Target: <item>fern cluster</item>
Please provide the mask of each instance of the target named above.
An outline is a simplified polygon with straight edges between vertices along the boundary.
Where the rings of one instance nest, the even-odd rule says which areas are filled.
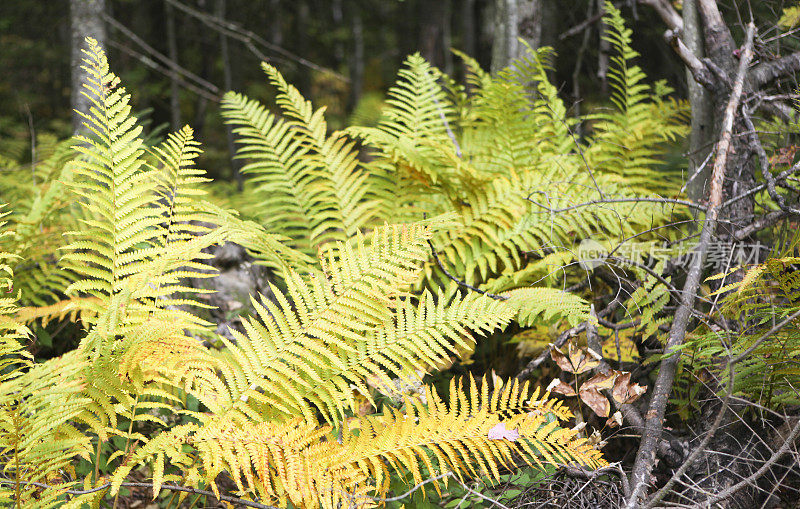
[[[20,314],[15,296],[0,300],[0,448],[4,473],[0,501],[22,507],[76,507],[115,495],[132,470],[149,466],[156,497],[166,482],[215,490],[220,473],[234,480],[237,497],[278,505],[337,507],[348,503],[369,504],[387,493],[391,472],[408,472],[419,482],[423,472],[495,478],[522,459],[530,464],[575,463],[596,467],[606,464],[599,451],[564,424],[572,416],[565,406],[526,384],[477,381],[452,382],[447,403],[430,387],[419,398],[407,397],[402,407],[367,416],[358,414],[359,397],[373,402],[369,385],[411,379],[435,369],[458,351],[472,348],[477,337],[505,327],[516,315],[529,322],[541,311],[527,307],[532,289],[510,289],[505,300],[460,290],[456,284],[420,289],[431,270],[430,242],[439,243],[465,225],[463,209],[450,214],[440,208],[446,196],[432,194],[429,206],[410,202],[409,207],[430,214],[431,219],[387,222],[384,195],[393,176],[381,173],[376,183],[343,134],[327,135],[321,111],[315,111],[272,69],[268,68],[287,115],[280,120],[248,100],[232,94],[226,100],[230,118],[235,121],[267,210],[260,226],[206,201],[203,173],[193,165],[200,151],[189,127],[148,148],[130,108],[129,98],[96,42],[90,39],[84,65],[88,78],[83,91],[93,105],[85,117],[85,134],[74,139],[74,156],[63,166],[77,212],[59,252],[64,285],[44,305]],[[277,274],[273,300],[254,295],[255,316],[244,319],[244,333],[234,332],[235,342],[218,335],[192,311],[203,303],[186,279],[213,277],[207,248],[225,241],[240,242]],[[50,360],[35,362],[24,348],[29,332],[20,321],[80,312],[84,317],[79,348]],[[573,320],[583,319],[583,300],[542,290],[541,301]],[[0,254],[0,283],[15,290],[17,255]],[[80,457],[94,465],[94,472],[81,480],[73,466]],[[4,236],[21,238],[26,226],[19,220]],[[53,210],[61,192],[42,190]],[[491,432],[500,425],[511,434],[498,438]],[[116,444],[110,456],[101,458],[105,444]]]
[[[690,342],[695,364],[717,373],[721,367],[719,359],[735,358],[744,352],[749,352],[737,365],[730,368],[734,370],[733,387],[728,387],[728,373],[720,373],[722,389],[745,395],[765,406],[780,407],[799,403],[796,388],[800,380],[797,359],[800,354],[800,320],[796,316],[800,309],[800,259],[796,252],[800,237],[797,233],[784,251],[759,264],[736,268],[729,272],[716,275],[709,279],[716,282],[730,276],[735,282],[722,285],[715,293],[722,296],[722,311],[724,316],[743,323],[743,329],[734,331],[717,330],[713,331],[699,330]],[[786,320],[790,320],[764,340],[760,340],[766,332]]]
[[[581,119],[569,118],[564,104],[547,76],[549,49],[533,51],[495,77],[488,75],[472,60],[462,54],[468,72],[467,87],[457,83],[416,54],[408,58],[386,100],[381,121],[374,127],[354,127],[327,135],[323,109],[315,110],[271,65],[262,65],[277,93],[280,116],[254,100],[232,92],[223,99],[224,116],[239,138],[239,156],[249,161],[244,170],[254,184],[247,200],[258,205],[250,211],[272,230],[291,238],[291,246],[309,255],[326,241],[346,238],[358,230],[398,221],[409,222],[453,213],[454,227],[437,230],[431,240],[436,255],[428,257],[416,289],[442,287],[445,277],[438,264],[465,283],[509,298],[523,324],[543,315],[551,322],[576,323],[587,320],[589,303],[559,290],[586,276],[578,267],[580,242],[589,238],[611,249],[621,245],[645,258],[655,242],[675,238],[677,230],[660,229],[686,213],[665,204],[637,201],[634,197],[678,192],[670,178],[652,177],[662,145],[685,133],[686,105],[668,98],[666,85],[646,86],[642,69],[632,64],[631,36],[618,10],[609,4],[607,19],[610,28],[607,36],[616,50],[611,73],[614,108]],[[579,121],[592,128],[584,139],[578,139],[574,131]],[[360,140],[360,149],[371,152],[368,161],[358,159],[359,148],[347,136]]]

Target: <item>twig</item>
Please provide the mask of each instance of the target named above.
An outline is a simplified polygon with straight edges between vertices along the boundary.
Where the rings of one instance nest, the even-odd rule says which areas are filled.
[[[609,472],[613,472],[619,475],[623,490],[623,493],[627,496],[629,495],[630,487],[626,475],[619,462],[618,462],[593,470],[588,470],[583,468],[567,466],[562,469],[570,476],[588,480],[595,480],[598,476],[607,474]]]
[[[734,357],[729,356],[723,371],[729,370],[728,389],[715,419],[702,441],[690,454],[666,484],[653,495],[644,509],[653,508],[668,493],[670,489],[691,466],[701,453],[705,452],[705,448],[720,426],[729,406],[734,384],[735,373],[734,369],[737,364],[746,358],[761,344],[800,316],[800,309],[798,311],[781,321],[759,337],[749,348]],[[752,476],[751,480],[757,478]]]
[[[769,160],[750,117],[746,107],[742,109],[742,116],[747,129],[749,130],[748,135],[750,139],[750,143],[754,146],[760,161],[760,167],[763,178],[764,177],[769,195],[783,211],[796,215],[800,215],[800,209],[795,208],[788,205],[783,195],[779,194],[775,188],[776,181],[770,171],[769,164]]]
[[[774,225],[779,221],[790,216],[789,212],[782,210],[776,210],[768,213],[760,217],[748,225],[733,232],[733,238],[740,241],[759,231]]]
[[[714,79],[708,65],[697,57],[685,44],[678,35],[678,31],[671,29],[664,32],[664,38],[687,67],[691,73],[695,81],[707,89],[713,89],[714,85]]]
[[[442,272],[450,279],[455,282],[460,286],[484,295],[493,299],[502,301],[509,300],[507,296],[494,294],[478,288],[465,282],[460,280],[450,273],[444,266],[438,255],[438,254],[432,242],[428,239],[428,243],[435,261]]]
[[[650,6],[655,10],[665,23],[669,29],[678,32],[682,31],[683,27],[683,21],[680,15],[668,0],[639,0],[639,3]]]
[[[581,22],[569,29],[564,32],[558,36],[559,41],[562,41],[585,30],[603,17],[604,13],[605,12],[601,11],[589,17],[585,20]],[[619,5],[618,1],[615,6]]]
[[[559,213],[597,204],[640,202],[667,204],[674,204],[681,205],[703,211],[707,210],[705,206],[689,201],[665,198],[632,197],[628,198],[605,198],[581,203],[558,209],[554,209],[533,200],[530,197],[534,192],[525,199],[551,213]]]
[[[640,500],[647,488],[655,459],[657,445],[663,432],[663,421],[680,356],[679,348],[683,344],[699,287],[702,269],[710,243],[716,229],[723,192],[723,182],[727,168],[727,160],[730,147],[733,125],[743,90],[745,74],[753,55],[753,41],[756,27],[752,22],[747,25],[747,35],[734,84],[725,113],[715,163],[713,168],[708,213],[705,219],[698,246],[699,256],[694,257],[684,288],[681,302],[676,312],[652,395],[649,409],[645,416],[645,428],[631,476],[632,491],[625,509],[634,509],[640,506]]]
[[[447,472],[438,476],[425,480],[411,488],[410,490],[398,496],[389,498],[382,498],[367,496],[365,497],[377,502],[383,502],[381,503],[397,501],[404,499],[427,484],[435,482],[449,476],[464,489],[468,492],[503,509],[511,509],[498,501],[497,501],[470,488],[453,474],[453,472]]]
[[[220,97],[210,93],[206,90],[186,81],[182,78],[177,76],[172,72],[161,67],[157,63],[147,56],[140,53],[124,45],[113,40],[109,40],[107,45],[114,47],[138,60],[143,64],[171,78],[177,77],[177,82],[184,86],[188,90],[190,90],[200,96],[213,102],[220,102]]]
[[[746,192],[729,199],[724,202],[721,206],[723,209],[737,202],[761,191],[766,188],[766,184],[761,184],[754,187]],[[797,162],[790,168],[782,172],[775,176],[775,181],[778,185],[792,175],[800,170],[800,162]]]
[[[710,508],[715,503],[725,499],[733,495],[745,487],[752,484],[755,480],[762,476],[776,462],[786,453],[800,433],[800,419],[791,430],[791,432],[779,449],[755,472],[738,483],[715,494],[705,501],[704,506]]]
[[[235,497],[224,495],[216,495],[214,492],[200,489],[168,484],[162,484],[161,488],[166,490],[184,492],[214,497],[221,501],[236,503],[245,506],[260,509],[280,509],[276,507]],[[88,490],[64,490],[63,493],[71,495],[81,495],[99,492],[111,487],[111,483],[106,483],[102,485]],[[139,482],[124,482],[119,486],[124,487],[130,487],[153,488],[153,483]],[[59,487],[43,483],[35,482],[22,482],[22,484],[34,486],[46,489],[59,489]],[[0,484],[11,485],[17,482],[6,480],[0,480]]]
[[[308,68],[329,74],[344,82],[350,82],[348,78],[333,70],[314,63],[262,38],[255,33],[242,27],[237,24],[200,11],[175,0],[165,0],[170,5],[199,20],[207,26],[243,43],[263,60],[268,60],[254,47],[255,42],[284,57]]]
[[[199,86],[203,87],[213,94],[220,95],[220,89],[213,84],[189,71],[182,67],[174,61],[161,53],[148,44],[129,29],[107,14],[103,14],[103,19],[110,25],[141,47],[148,53],[160,61],[173,72],[180,74],[193,81]]]
[[[533,371],[537,368],[546,360],[550,357],[550,352],[547,347],[538,357],[530,361],[515,377],[521,381],[527,379]],[[562,347],[569,339],[578,335],[586,330],[587,321],[564,331],[551,344],[558,348]],[[600,318],[606,316],[614,311],[620,304],[620,300],[615,298],[602,310],[596,315]]]

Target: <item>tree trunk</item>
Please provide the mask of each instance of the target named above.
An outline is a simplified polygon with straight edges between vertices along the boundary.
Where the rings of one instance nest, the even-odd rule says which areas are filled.
[[[452,15],[452,0],[442,0],[443,2],[441,42],[443,61],[443,68],[445,73],[452,76],[454,68],[453,55],[451,50],[453,46],[452,39],[452,29],[451,25]]]
[[[421,3],[418,7],[422,21],[419,33],[419,48],[422,55],[428,62],[439,67],[443,66],[444,60],[444,51],[442,45],[443,25],[450,20],[445,19],[447,9],[446,0],[438,0],[437,2],[425,3]]]
[[[509,65],[516,59],[522,56],[526,49],[525,45],[519,42],[520,37],[534,50],[551,41],[546,41],[547,37],[552,36],[552,30],[548,30],[547,21],[554,12],[551,4],[553,0],[496,0],[495,5],[494,28],[494,34],[491,69],[492,73],[496,73]]]
[[[179,96],[179,89],[178,74],[174,70],[170,72],[170,111],[171,127],[172,131],[176,131],[180,129],[181,125],[181,116]],[[166,28],[166,32],[168,47],[168,55],[171,61],[178,63],[178,53],[175,26],[175,22],[174,9],[171,4],[165,2]]]
[[[493,28],[493,36],[491,70],[492,74],[496,74],[511,63],[518,53],[518,48],[517,31],[519,10],[518,7],[518,0],[496,0],[495,5]]]
[[[86,48],[85,37],[93,37],[104,49],[106,42],[106,30],[103,16],[105,9],[105,0],[70,0],[71,44],[71,88],[72,124],[73,134],[84,130],[83,124],[84,118],[76,112],[88,114],[91,101],[82,94],[86,73],[82,68],[84,56],[82,50]]]
[[[730,77],[734,77],[738,63],[734,54],[735,42],[715,3],[704,0],[697,4],[703,27],[704,46],[707,57]],[[732,141],[724,190],[724,199],[730,199],[745,192],[754,186],[755,168],[747,136],[734,136]],[[730,233],[752,220],[754,209],[753,197],[738,201],[721,212],[718,234],[724,239],[730,237]],[[714,121],[713,132],[719,133],[730,91],[727,86],[717,80],[715,89],[710,91],[712,112]],[[743,123],[740,115],[734,125],[734,134],[748,132]]]
[[[349,65],[350,77],[350,84],[349,105],[351,110],[355,107],[360,99],[363,90],[364,70],[365,64],[363,24],[360,10],[357,5],[350,3],[350,16],[352,24],[353,50]]]
[[[211,68],[211,57],[213,46],[211,42],[209,31],[204,25],[201,25],[199,34],[201,55],[201,63],[199,76],[205,80],[208,80]],[[208,99],[199,95],[195,112],[195,119],[192,125],[195,131],[195,136],[199,138],[205,126],[208,106]],[[205,12],[207,5],[206,0],[198,0],[198,10]]]
[[[713,139],[712,130],[715,124],[711,107],[711,97],[707,90],[695,81],[688,68],[686,72],[688,89],[688,94],[691,110],[691,122],[688,151],[688,165],[689,173],[687,177],[691,179],[687,185],[688,196],[695,202],[702,200],[707,192],[706,186],[710,173],[711,163],[703,165],[712,147]],[[683,40],[689,50],[696,56],[701,59],[705,56],[701,23],[695,0],[684,0],[682,13],[683,23]]]
[[[605,38],[606,26],[602,18],[598,22],[598,67],[597,76],[600,81],[600,88],[603,96],[607,95],[608,91],[608,81],[607,77],[609,65],[609,57],[611,50],[610,44]],[[597,0],[598,13],[605,17],[605,0]]]
[[[476,39],[477,35],[476,28],[476,10],[475,0],[463,0],[463,4],[460,8],[461,11],[462,49],[466,54],[477,59],[477,46]]]
[[[235,158],[236,153],[234,136],[231,125],[226,123],[225,125],[227,144],[230,156],[232,171],[239,192],[243,191],[243,177],[241,173],[242,164],[240,160]],[[223,84],[226,91],[233,90],[232,78],[231,63],[229,52],[228,40],[226,34],[220,33],[220,54],[223,72]],[[220,19],[225,19],[226,13],[226,4],[225,0],[217,0],[216,7],[216,16]]]

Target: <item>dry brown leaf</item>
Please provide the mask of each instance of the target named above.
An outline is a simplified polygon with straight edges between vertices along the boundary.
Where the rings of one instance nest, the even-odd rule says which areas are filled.
[[[553,392],[564,395],[569,397],[573,396],[577,396],[577,394],[572,386],[556,378],[549,384],[546,390],[549,392]]]
[[[631,373],[626,372],[618,375],[613,385],[612,395],[615,401],[620,404],[628,404],[634,402],[646,392],[647,386],[641,386],[637,383],[630,383]]]
[[[594,387],[585,388],[583,385],[579,391],[580,399],[600,417],[609,417],[611,406],[609,400]]]
[[[621,426],[623,422],[623,417],[620,411],[617,411],[609,418],[605,425],[611,428],[615,428]]]
[[[598,366],[600,362],[590,354],[587,350],[578,347],[572,342],[567,343],[567,354],[565,354],[558,348],[552,345],[550,352],[552,358],[562,370],[576,374],[580,374],[590,370]]]
[[[610,370],[605,373],[599,373],[594,376],[582,384],[582,387],[590,388],[593,387],[599,390],[608,389],[612,388],[617,377],[620,373],[619,371]]]

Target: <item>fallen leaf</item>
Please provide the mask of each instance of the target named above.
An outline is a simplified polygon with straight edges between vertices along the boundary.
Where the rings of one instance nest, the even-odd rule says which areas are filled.
[[[590,370],[599,365],[599,361],[592,356],[587,350],[576,347],[572,341],[567,344],[567,354],[565,354],[558,348],[552,345],[550,352],[552,358],[562,370],[576,374],[580,374]]]
[[[556,378],[549,384],[546,390],[549,392],[553,392],[564,395],[569,397],[573,396],[577,396],[577,394],[573,388],[573,387]]]
[[[631,373],[626,372],[619,375],[616,379],[613,386],[612,395],[615,401],[620,404],[628,404],[634,402],[646,392],[647,386],[641,386],[637,383],[630,383]]]
[[[609,417],[611,407],[609,400],[594,387],[590,387],[586,388],[582,386],[579,391],[580,399],[600,417]]]
[[[505,423],[501,422],[497,424],[488,431],[487,437],[491,440],[500,440],[504,439],[513,442],[520,438],[520,433],[516,430],[510,430],[506,429]]]
[[[596,388],[597,390],[610,389],[612,388],[617,377],[621,373],[618,371],[610,370],[605,373],[598,373],[582,384],[582,387],[591,388]]]

